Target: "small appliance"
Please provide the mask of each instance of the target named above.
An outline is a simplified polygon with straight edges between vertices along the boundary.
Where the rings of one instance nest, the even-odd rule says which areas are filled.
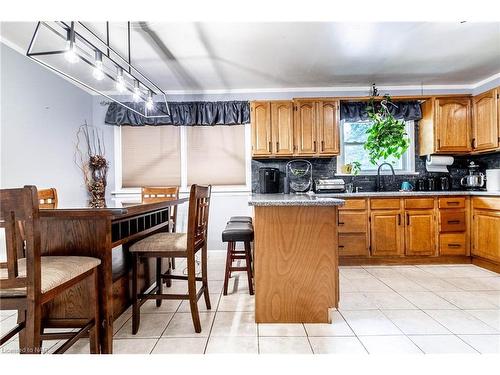
[[[318,193],[340,193],[345,191],[345,186],[346,188],[345,181],[342,179],[338,178],[336,179],[321,179],[315,180],[315,192]]]
[[[410,182],[406,181],[405,181],[403,182],[402,182],[400,190],[403,191],[412,191],[413,189],[413,187]]]
[[[451,190],[451,182],[449,177],[447,176],[442,176],[440,179],[440,187],[442,191],[446,191]]]
[[[486,185],[487,191],[500,191],[500,168],[498,169],[487,169],[486,172]]]
[[[279,193],[279,169],[270,167],[263,167],[259,169],[259,175],[260,193],[266,194],[275,193]]]
[[[473,190],[482,188],[485,184],[486,179],[484,174],[479,171],[479,165],[471,161],[468,166],[469,174],[464,177],[460,180],[460,184],[467,189]]]
[[[286,181],[289,186],[288,190],[297,193],[305,193],[311,191],[313,182],[312,177],[312,165],[308,160],[298,159],[289,161],[286,165]]]

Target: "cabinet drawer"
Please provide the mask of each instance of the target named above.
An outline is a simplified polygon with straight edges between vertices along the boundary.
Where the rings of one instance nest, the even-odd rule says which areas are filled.
[[[366,235],[362,234],[339,234],[339,256],[368,256],[369,254],[366,239]]]
[[[439,208],[464,208],[465,206],[465,197],[440,197],[439,200]]]
[[[364,199],[346,199],[344,205],[339,207],[339,211],[346,210],[362,210],[366,209],[366,200]]]
[[[473,202],[473,206],[474,208],[478,208],[496,210],[500,210],[500,197],[474,197],[472,201]]]
[[[465,211],[454,211],[449,210],[445,211],[440,211],[440,232],[464,232],[466,229],[466,215]]]
[[[400,207],[400,199],[396,198],[392,198],[388,199],[373,199],[369,200],[371,201],[370,205],[372,209],[384,210],[385,209],[392,209],[392,210],[401,208]]]
[[[368,218],[366,212],[362,211],[343,211],[338,213],[338,233],[366,233],[367,231]]]
[[[465,232],[461,233],[453,233],[441,234],[439,237],[439,247],[441,255],[466,255],[466,233]]]
[[[405,208],[408,209],[430,209],[434,208],[434,199],[432,198],[417,198],[415,199],[406,199],[404,200]]]

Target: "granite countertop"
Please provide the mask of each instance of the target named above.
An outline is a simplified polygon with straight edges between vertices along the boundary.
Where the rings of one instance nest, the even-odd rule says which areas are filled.
[[[295,194],[279,194],[252,194],[248,204],[251,206],[340,206],[344,204],[344,200],[334,197],[319,195]]]
[[[473,196],[500,196],[500,191],[468,191],[464,190],[462,191],[409,191],[403,192],[397,191],[375,192],[369,192],[347,193],[337,193],[315,194],[321,196],[336,198],[370,197],[401,197],[424,196],[454,196],[458,195]]]

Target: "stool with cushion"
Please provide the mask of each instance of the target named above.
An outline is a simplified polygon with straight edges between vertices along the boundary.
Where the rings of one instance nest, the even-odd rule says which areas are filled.
[[[227,251],[225,277],[224,279],[223,294],[227,296],[228,283],[231,276],[231,272],[236,271],[246,271],[247,275],[250,295],[254,294],[253,289],[252,276],[252,265],[251,248],[250,243],[253,241],[254,233],[252,224],[247,222],[233,222],[229,221],[222,233],[222,241],[228,243]],[[244,259],[246,264],[245,267],[233,266],[233,261],[243,259]],[[236,250],[236,242],[244,242],[244,250]]]
[[[240,222],[252,224],[252,218],[248,216],[232,216],[229,221],[230,222]]]
[[[19,352],[38,354],[42,352],[42,340],[54,340],[67,339],[64,344],[57,349],[55,353],[61,353],[65,351],[81,337],[90,336],[90,353],[99,353],[99,316],[97,267],[101,264],[99,259],[81,256],[41,256],[41,245],[39,215],[39,202],[36,187],[28,186],[21,189],[0,189],[0,227],[5,229],[7,262],[0,265],[0,310],[18,310],[18,325],[1,337],[0,346],[19,332]],[[82,282],[92,283],[88,297],[89,319],[65,320],[50,320],[43,317],[43,306],[68,289]],[[54,328],[79,328],[77,332],[54,333],[44,333],[47,327]]]
[[[208,288],[207,265],[207,238],[209,207],[211,186],[192,185],[189,200],[188,233],[176,233],[160,232],[149,236],[133,244],[129,249],[133,256],[133,277],[132,282],[133,304],[132,330],[133,334],[137,334],[140,323],[140,306],[147,300],[151,299],[160,300],[164,299],[189,300],[194,328],[197,333],[201,332],[201,326],[199,316],[197,301],[203,294],[207,308],[211,310]],[[160,279],[173,280],[188,280],[188,294],[163,294],[161,280],[149,293],[139,293],[138,286],[138,268],[140,259],[148,257],[163,258],[174,258],[178,257],[187,259],[187,276],[171,275],[169,271],[162,274],[157,261],[157,273]],[[201,277],[197,277],[195,268],[196,262],[195,256],[201,249]],[[196,291],[196,281],[202,281],[202,287]]]

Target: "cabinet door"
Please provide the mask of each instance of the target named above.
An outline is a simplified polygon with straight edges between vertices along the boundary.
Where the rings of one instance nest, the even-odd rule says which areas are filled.
[[[386,210],[382,211],[371,211],[371,252],[373,256],[397,256],[402,255],[403,251],[402,234],[402,215],[400,210]]]
[[[272,154],[271,116],[271,109],[270,102],[266,101],[261,102],[251,102],[251,116],[252,138],[252,154],[255,156],[266,156]]]
[[[319,119],[318,126],[318,135],[319,153],[322,155],[339,155],[339,141],[338,110],[339,106],[338,101],[320,101],[318,104]]]
[[[271,117],[272,137],[274,144],[274,155],[292,156],[293,152],[293,101],[278,101],[276,102],[271,102]]]
[[[473,98],[473,120],[472,124],[473,128],[473,142],[472,142],[474,149],[478,151],[485,150],[496,149],[498,146],[498,137],[497,90],[492,90]]]
[[[435,122],[437,138],[437,143],[436,147],[438,152],[467,152],[471,151],[471,142],[470,138],[471,124],[470,98],[443,98],[435,100]]]
[[[314,101],[309,101],[297,100],[295,103],[295,116],[294,127],[296,151],[296,155],[313,155],[317,153],[316,131],[317,127],[317,103]]]
[[[435,221],[434,210],[408,210],[405,214],[405,255],[435,255]]]
[[[473,246],[472,251],[472,255],[479,256],[486,259],[498,262],[500,262],[500,211],[474,210],[472,229],[472,240]]]

